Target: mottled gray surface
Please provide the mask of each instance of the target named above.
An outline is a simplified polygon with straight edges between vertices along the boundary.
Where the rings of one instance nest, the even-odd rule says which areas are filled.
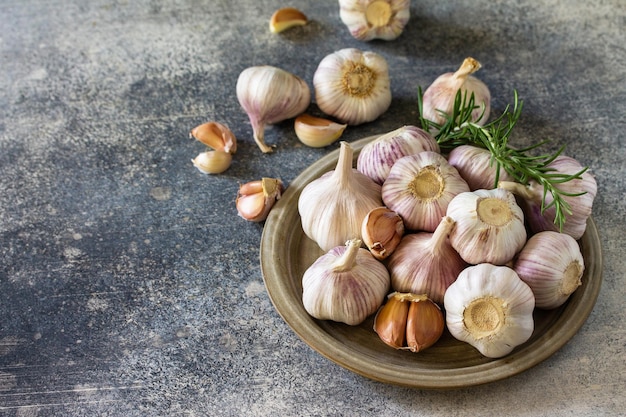
[[[625,258],[624,218],[626,102],[626,6],[623,0],[522,1],[482,0],[443,2],[436,0],[413,1],[410,25],[397,41],[362,43],[352,39],[340,21],[336,1],[289,1],[313,19],[307,26],[274,36],[266,27],[272,11],[287,4],[276,0],[201,1],[17,0],[0,3],[0,414],[10,416],[279,416],[468,416],[618,416],[626,407]],[[385,56],[390,64],[394,99],[390,110],[375,122],[347,130],[343,138],[349,141],[417,122],[416,86],[427,86],[438,74],[455,69],[465,56],[474,56],[485,66],[478,75],[492,88],[494,113],[501,112],[517,88],[526,105],[514,142],[521,146],[547,137],[567,146],[567,153],[592,167],[600,186],[593,213],[601,235],[605,265],[604,280],[598,302],[586,323],[570,342],[542,364],[505,381],[449,392],[412,390],[378,383],[357,375],[318,355],[296,336],[275,311],[263,285],[258,256],[262,226],[239,219],[233,203],[239,183],[274,175],[288,183],[303,169],[337,146],[314,150],[298,144],[289,121],[268,129],[266,141],[277,146],[275,154],[263,156],[253,143],[249,124],[234,95],[238,72],[251,65],[274,64],[310,80],[320,59],[344,46],[372,50]],[[230,125],[241,145],[231,168],[221,176],[202,176],[189,162],[203,147],[186,136],[189,129],[209,119]]]

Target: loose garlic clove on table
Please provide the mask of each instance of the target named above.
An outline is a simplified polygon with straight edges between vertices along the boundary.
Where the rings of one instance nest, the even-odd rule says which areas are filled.
[[[304,26],[308,21],[307,17],[298,9],[290,7],[278,9],[271,17],[269,26],[271,33],[279,33],[296,26]]]

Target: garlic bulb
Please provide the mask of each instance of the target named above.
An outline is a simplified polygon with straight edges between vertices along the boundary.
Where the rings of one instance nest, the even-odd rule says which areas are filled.
[[[427,132],[417,127],[408,125],[382,135],[363,147],[357,159],[357,169],[361,172],[373,179],[377,183],[382,185],[395,161],[404,156],[426,151],[440,152],[439,146],[436,140]]]
[[[339,0],[340,12],[340,17],[342,21],[347,27],[354,38],[363,41],[368,41],[373,39],[394,40],[401,34],[410,17],[410,0]]]
[[[260,180],[252,181],[240,186],[236,200],[236,206],[240,217],[253,222],[259,222],[265,220],[276,201],[279,200],[284,189],[283,183],[279,179],[269,178],[263,178]]]
[[[475,146],[469,145],[462,145],[452,149],[449,153],[448,158],[448,162],[458,170],[460,174],[468,184],[471,191],[482,189],[492,189],[497,187],[499,181],[509,181],[513,178],[507,173],[503,167],[500,167],[499,173],[496,173],[496,162],[492,160],[492,156],[489,150]]]
[[[586,230],[587,219],[591,215],[593,203],[597,192],[597,184],[594,177],[589,171],[585,171],[579,179],[573,179],[559,184],[559,190],[563,192],[562,198],[571,207],[571,213],[567,215],[561,231],[571,236],[575,239],[580,239]],[[512,182],[504,182],[499,183],[499,187],[510,191],[522,198],[528,225],[531,231],[535,233],[546,230],[559,231],[555,221],[555,208],[553,204],[553,197],[551,193],[545,193],[546,199],[545,204],[547,209],[541,214],[542,200],[544,193],[544,187],[535,181],[531,181],[527,186]],[[571,157],[560,155],[546,167],[556,173],[573,175],[583,170],[582,165]],[[574,195],[584,193],[577,196]]]
[[[237,97],[241,106],[247,113],[252,126],[255,141],[263,153],[272,152],[272,148],[265,144],[264,137],[265,124],[272,124],[295,117],[305,111],[309,105],[311,100],[310,90],[306,82],[297,76],[281,69],[271,66],[255,66],[248,68],[241,72],[238,78],[236,87]]]
[[[460,176],[455,168],[450,165],[442,155],[431,151],[425,151],[398,159],[392,167],[382,187],[382,199],[386,206],[401,216],[407,229],[412,230],[434,231],[446,212],[448,204],[457,194],[469,191],[467,184]]]
[[[352,48],[346,48],[333,53],[323,58],[315,72],[313,82],[316,100],[319,107],[324,113],[335,117],[343,123],[350,125],[356,125],[375,120],[388,109],[391,103],[391,93],[387,62],[383,57],[373,52],[365,52]]]
[[[524,215],[522,209],[517,205],[514,195],[502,189],[494,189],[490,190],[478,190],[459,194],[448,204],[447,215],[455,220],[456,225],[450,235],[450,242],[454,248],[467,263],[476,264],[487,262],[498,265],[502,265],[512,260],[525,244],[527,235],[524,223]]]
[[[237,142],[235,137],[231,130],[223,124],[215,122],[207,122],[193,128],[190,132],[190,136],[194,138],[209,147],[215,150],[227,152],[232,154],[236,154]]]
[[[422,232],[405,235],[396,249],[387,262],[387,267],[390,273],[392,287],[395,291],[425,294],[436,303],[443,303],[444,294],[446,290],[456,279],[458,275],[467,265],[450,244],[448,240],[448,235],[454,226],[454,222],[451,218],[446,216],[442,220],[434,233]]]
[[[339,156],[335,169],[312,181],[304,187],[298,200],[298,208],[304,233],[312,240],[316,242],[322,250],[327,251],[337,246],[341,245],[349,239],[360,237],[363,220],[370,210],[383,205],[381,198],[381,187],[369,178],[352,167],[353,159],[353,148],[346,142],[342,141],[340,145]]]
[[[369,211],[362,223],[361,233],[363,241],[375,258],[379,260],[384,260],[392,254],[401,240],[404,233],[404,226],[401,216],[385,207],[379,207]]]
[[[213,151],[208,151],[200,153],[195,158],[191,160],[194,166],[201,172],[205,174],[218,174],[224,172],[230,167],[232,160],[232,154],[221,150],[217,150]]]
[[[503,357],[530,338],[534,329],[533,311],[535,304],[534,296],[529,286],[521,280],[511,268],[503,266],[497,266],[485,263],[469,267],[462,271],[455,282],[451,284],[444,296],[444,308],[446,312],[446,325],[452,336],[473,346],[486,357],[495,358]]]
[[[474,73],[481,68],[481,64],[473,58],[467,57],[463,62],[459,69],[453,73],[446,73],[438,77],[425,91],[423,97],[423,118],[434,122],[441,125],[447,120],[441,113],[451,114],[457,92],[460,90],[462,95],[466,93],[468,101],[471,94],[474,93],[474,103],[479,107],[472,112],[472,118],[475,123],[482,125],[487,121],[490,113],[490,105],[491,99],[490,92],[486,84],[470,74]]]
[[[386,268],[365,249],[361,248],[361,242],[358,238],[347,242],[345,246],[339,246],[329,251],[316,260],[305,272],[302,279],[303,294],[302,299],[305,310],[312,316],[321,320],[331,320],[352,325],[360,324],[370,315],[377,311],[384,301],[389,285],[389,276]]]
[[[324,118],[315,117],[305,113],[296,118],[294,124],[294,130],[299,140],[304,144],[308,146],[317,148],[327,146],[333,143],[339,139],[347,126],[346,124],[339,124]]]
[[[518,255],[514,265],[514,269],[521,279],[529,285],[535,295],[536,307],[544,309],[551,309],[561,306],[582,283],[581,279],[584,271],[584,260],[577,242],[574,238],[569,235],[553,231],[543,231],[532,236]]]

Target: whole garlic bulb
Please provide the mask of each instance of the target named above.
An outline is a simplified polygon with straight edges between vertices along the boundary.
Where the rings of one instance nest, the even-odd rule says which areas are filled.
[[[382,199],[386,206],[400,215],[404,222],[405,227],[410,230],[434,231],[445,214],[449,203],[457,194],[469,191],[467,184],[461,177],[455,168],[451,166],[443,156],[435,152],[425,151],[398,159],[392,167],[382,187]]]
[[[536,307],[544,309],[551,309],[561,306],[582,283],[581,279],[584,271],[584,260],[577,242],[574,238],[567,234],[553,231],[543,231],[532,236],[518,255],[514,264],[514,269],[521,279],[529,285],[535,295]]]
[[[343,140],[340,144],[339,157],[335,169],[312,181],[304,187],[298,200],[298,208],[304,233],[312,240],[316,242],[322,250],[327,251],[342,244],[348,240],[360,237],[363,220],[370,210],[383,205],[381,198],[381,187],[368,177],[352,168],[353,160],[353,148]]]
[[[304,80],[297,76],[279,68],[267,65],[250,67],[242,71],[237,79],[236,91],[239,102],[248,115],[253,129],[254,140],[263,153],[272,152],[272,148],[265,144],[264,137],[265,124],[272,124],[295,117],[304,112],[311,102],[311,95],[309,87]]]
[[[449,203],[446,214],[455,220],[456,225],[450,235],[450,243],[466,262],[472,264],[487,263],[502,265],[512,260],[525,244],[527,235],[524,223],[524,215],[522,210],[517,204],[513,194],[502,189],[478,190],[459,194]]]
[[[396,249],[390,257],[387,263],[387,267],[390,273],[392,287],[395,291],[425,294],[434,302],[442,304],[446,290],[456,279],[458,275],[467,265],[449,243],[448,236],[454,225],[452,218],[445,216],[434,233],[422,232],[405,235]]]
[[[460,89],[461,94],[466,94],[468,100],[472,92],[474,95],[474,102],[479,107],[472,112],[472,118],[474,122],[480,125],[484,124],[488,119],[490,112],[490,107],[491,97],[490,92],[486,84],[477,78],[471,75],[481,68],[481,64],[475,59],[468,57],[463,62],[459,69],[455,72],[446,73],[439,76],[425,91],[423,97],[423,118],[434,122],[441,125],[447,120],[441,113],[451,114],[457,93]]]
[[[354,38],[364,41],[368,41],[373,39],[394,40],[401,34],[410,17],[410,0],[339,0],[340,12],[340,17],[342,21],[347,27]]]
[[[402,157],[413,154],[425,151],[429,151],[440,153],[440,149],[436,140],[427,132],[415,126],[407,125],[393,131],[386,133],[365,145],[362,149],[357,159],[357,169],[361,172],[373,179],[377,183],[382,185],[395,161]]]
[[[349,125],[356,125],[375,120],[388,109],[391,103],[391,93],[387,62],[382,56],[370,51],[363,52],[354,48],[347,48],[335,52],[323,58],[314,74],[313,81],[316,101],[320,109],[325,113],[332,116]]]
[[[561,232],[569,235],[576,239],[580,239],[586,230],[587,219],[591,215],[593,203],[597,192],[597,184],[594,177],[589,171],[585,171],[579,179],[573,179],[559,184],[559,189],[564,192],[563,199],[569,204],[572,212],[566,216]],[[535,233],[546,230],[559,231],[555,221],[556,210],[553,204],[553,197],[551,193],[545,193],[546,197],[545,205],[547,209],[542,213],[542,200],[544,193],[544,187],[535,181],[531,181],[527,186],[513,182],[501,181],[499,187],[508,190],[521,197],[529,228]],[[582,165],[575,159],[564,155],[560,155],[546,167],[556,173],[573,175],[583,170]]]
[[[302,279],[303,294],[302,299],[305,310],[312,316],[321,320],[331,320],[352,325],[360,324],[370,315],[376,312],[383,302],[389,287],[389,275],[383,264],[378,261],[365,249],[361,248],[361,242],[358,238],[347,242],[345,246],[337,246],[316,260],[305,272]]]
[[[502,166],[497,174],[496,170],[496,162],[492,160],[492,156],[489,150],[475,146],[469,145],[462,145],[452,149],[449,153],[448,158],[448,162],[458,170],[460,174],[468,184],[471,191],[482,189],[492,189],[498,186],[499,181],[509,181],[513,179]]]

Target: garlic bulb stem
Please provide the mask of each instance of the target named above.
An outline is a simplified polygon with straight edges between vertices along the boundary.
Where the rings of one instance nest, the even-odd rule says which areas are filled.
[[[330,267],[333,272],[342,272],[350,270],[353,268],[356,262],[357,255],[361,246],[361,240],[357,239],[353,239],[346,242],[346,250],[343,255],[338,258]]]

